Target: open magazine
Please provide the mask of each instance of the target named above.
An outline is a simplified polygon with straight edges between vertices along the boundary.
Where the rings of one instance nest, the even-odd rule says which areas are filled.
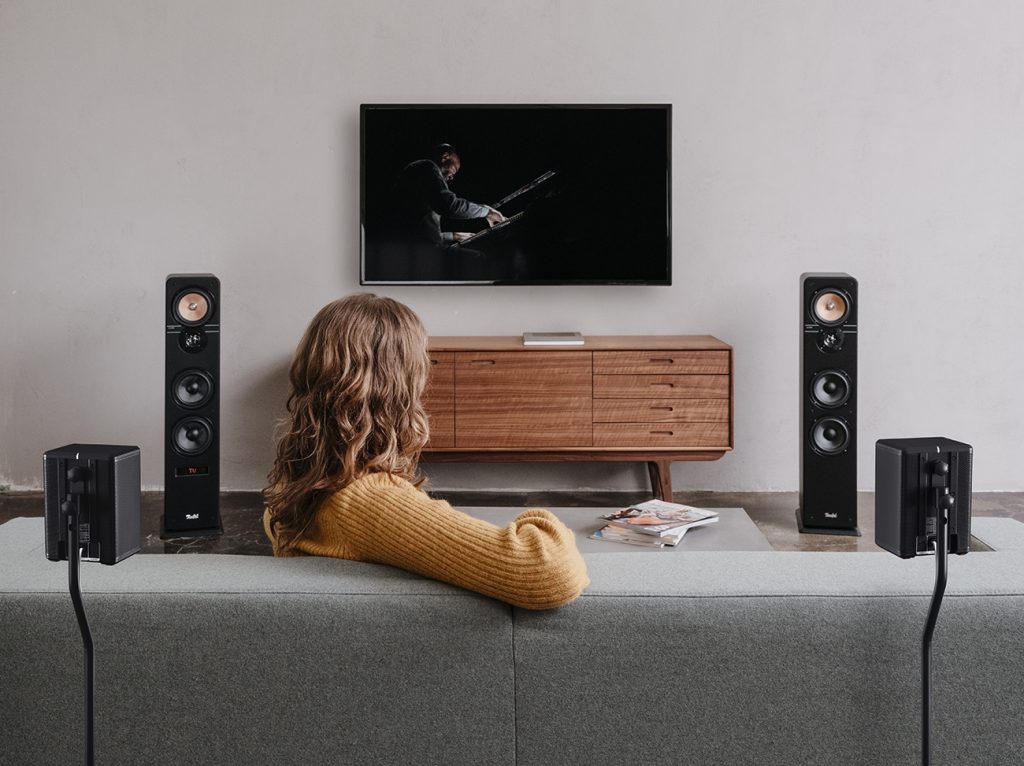
[[[624,529],[634,533],[657,537],[670,536],[681,536],[680,533],[695,527],[717,522],[719,518],[719,512],[655,499],[641,503],[601,516],[611,527]]]

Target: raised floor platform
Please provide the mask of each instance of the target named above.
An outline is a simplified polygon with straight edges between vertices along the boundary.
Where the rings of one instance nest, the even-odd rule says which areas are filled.
[[[858,520],[862,537],[799,534],[793,512],[798,502],[796,492],[678,492],[673,496],[676,502],[717,509],[742,507],[773,550],[833,552],[876,552],[880,550],[874,543],[874,493],[858,493]],[[221,494],[221,506],[224,534],[217,537],[160,539],[159,534],[163,497],[162,492],[144,492],[142,498],[142,553],[219,553],[249,555],[272,555],[272,549],[262,530],[263,500],[258,492],[234,492]],[[621,507],[651,498],[648,493],[632,492],[431,492],[459,507],[489,507],[600,508]],[[975,493],[972,508],[974,518],[989,517],[1009,518],[1024,522],[1024,492]],[[37,517],[43,515],[43,496],[41,492],[0,493],[0,523],[16,517]],[[978,546],[972,541],[972,549],[977,550],[988,540],[977,538]]]
[[[718,508],[719,521],[687,532],[677,547],[649,548],[615,542],[594,540],[589,536],[607,524],[598,517],[622,506],[602,507],[558,507],[552,506],[547,508],[552,512],[576,534],[577,546],[581,553],[637,552],[665,555],[684,551],[769,551],[773,548],[742,508]],[[459,506],[460,510],[472,516],[484,519],[498,525],[506,524],[522,511],[522,507],[499,507]]]

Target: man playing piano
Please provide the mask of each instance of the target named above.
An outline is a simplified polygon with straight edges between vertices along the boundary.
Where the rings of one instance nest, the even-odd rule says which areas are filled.
[[[485,219],[489,227],[507,220],[502,213],[489,206],[458,197],[448,186],[461,167],[461,160],[455,148],[447,144],[442,144],[434,148],[431,158],[413,161],[403,169],[394,187],[394,219],[405,237],[412,241],[443,248],[469,237],[470,233],[443,231],[442,218],[460,220]]]

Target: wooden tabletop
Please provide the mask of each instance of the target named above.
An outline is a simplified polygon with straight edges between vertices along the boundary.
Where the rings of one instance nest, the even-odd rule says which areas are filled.
[[[585,345],[536,345],[524,346],[522,336],[431,336],[428,341],[432,351],[463,351],[476,350],[497,351],[510,350],[565,351],[569,350],[592,351],[620,350],[625,351],[670,350],[730,350],[731,346],[710,335],[618,335],[614,336],[584,336]]]

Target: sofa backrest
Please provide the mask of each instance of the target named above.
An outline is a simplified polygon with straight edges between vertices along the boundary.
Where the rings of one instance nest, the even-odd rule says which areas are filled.
[[[514,756],[514,711],[511,608],[499,602],[388,567],[330,559],[138,554],[112,567],[82,564],[83,599],[96,646],[96,763],[194,764],[205,763],[512,764]],[[0,644],[4,667],[0,680],[4,713],[0,720],[0,763],[25,764],[74,763],[84,751],[82,644],[67,587],[67,565],[44,559],[42,519],[17,519],[0,527]]]

